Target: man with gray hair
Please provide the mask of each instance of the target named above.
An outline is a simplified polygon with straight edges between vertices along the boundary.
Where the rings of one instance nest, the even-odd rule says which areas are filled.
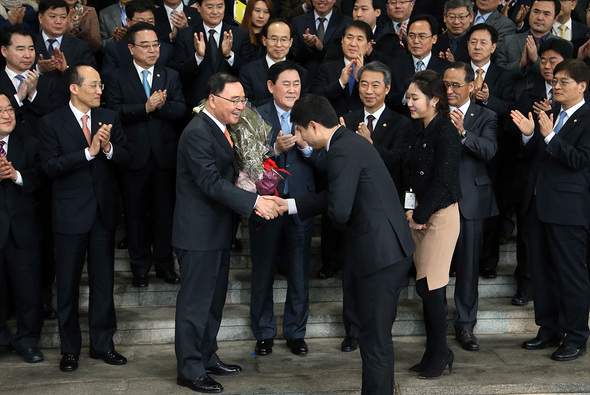
[[[469,61],[469,56],[467,48],[467,31],[474,19],[473,6],[471,0],[448,0],[445,4],[443,17],[446,28],[446,32],[438,36],[438,40],[433,48],[433,53],[442,58],[451,61]]]

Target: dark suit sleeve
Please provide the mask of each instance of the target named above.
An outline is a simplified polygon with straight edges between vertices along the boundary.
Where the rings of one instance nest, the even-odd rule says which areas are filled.
[[[374,141],[374,146],[383,160],[386,166],[390,171],[401,165],[407,151],[408,141],[413,128],[412,122],[402,116],[401,116],[396,120],[397,122],[395,133],[391,141],[388,146],[384,146]]]
[[[330,67],[334,67],[334,63],[329,64],[321,66],[319,72],[315,85],[314,90],[313,88],[314,93],[325,97],[329,99],[334,99],[339,97],[345,94],[346,85],[344,89],[340,84],[339,78],[334,78],[334,74],[341,75],[338,73],[333,71],[333,69],[331,73]]]
[[[130,89],[130,81],[124,78],[127,77],[126,73],[120,73],[120,68],[109,75],[105,75],[105,83],[107,90],[107,107],[117,112],[122,122],[129,123],[148,120],[149,116],[146,110],[145,102],[141,103],[136,102],[132,103],[125,99],[126,97],[125,93]]]
[[[117,57],[116,50],[114,45],[109,44],[105,48],[102,64],[101,75],[107,75],[119,66],[117,62]]]
[[[581,170],[588,165],[590,158],[590,132],[586,129],[574,146],[558,135],[555,135],[547,145],[546,150],[550,155],[560,161],[563,165],[572,170],[577,171]]]
[[[41,170],[41,166],[38,148],[38,140],[32,137],[27,137],[28,141],[24,144],[29,144],[29,146],[34,147],[34,159],[30,167],[20,168],[16,165],[15,168],[21,175],[23,183],[22,187],[16,186],[24,193],[31,193],[42,187],[46,180]]]
[[[127,148],[127,140],[122,127],[119,117],[115,116],[114,122],[113,122],[111,130],[111,136],[110,141],[112,145],[113,149],[113,155],[111,160],[116,164],[121,167],[126,167],[130,165],[132,159],[130,154]],[[101,149],[98,155],[104,155]]]
[[[182,82],[196,78],[200,71],[200,69],[195,57],[195,53],[193,37],[193,31],[190,27],[182,30],[178,33],[173,56],[173,66],[179,71]]]
[[[358,163],[350,160],[350,156],[340,147],[336,146],[331,149],[326,164],[329,177],[328,186],[329,200],[328,211],[328,215],[335,227],[340,229],[344,229],[351,215],[360,176],[361,168]]]
[[[295,199],[295,203],[297,208],[297,214],[301,220],[303,220],[324,213],[327,209],[329,204],[328,191],[326,190],[318,194],[302,197]]]
[[[76,170],[77,167],[87,163],[84,149],[79,150],[67,153],[62,152],[58,136],[58,133],[65,131],[57,131],[52,123],[55,120],[45,117],[40,120],[39,127],[40,149],[41,166],[44,172],[51,178],[60,178]]]
[[[244,89],[245,95],[247,97],[251,100],[254,96],[254,92],[253,83],[251,76],[252,71],[250,66],[246,68],[243,68],[240,70],[239,77],[241,83]]]
[[[178,74],[172,70],[168,70],[167,72],[166,91],[167,89],[166,101],[160,110],[153,111],[153,115],[159,118],[172,121],[179,119],[186,114],[187,109]]]
[[[468,127],[467,129],[467,133],[463,143],[463,151],[472,156],[485,162],[489,161],[493,158],[497,151],[497,135],[498,121],[496,113],[493,114],[489,114],[489,119],[482,120],[482,129],[480,133],[470,132]]]

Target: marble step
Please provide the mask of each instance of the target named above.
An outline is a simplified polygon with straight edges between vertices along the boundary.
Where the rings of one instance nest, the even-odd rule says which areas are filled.
[[[171,306],[134,306],[117,308],[118,331],[115,335],[115,344],[120,345],[155,344],[174,343],[174,320],[175,308]],[[480,300],[477,324],[475,334],[532,333],[536,331],[532,303],[524,307],[511,306],[509,298],[489,298]],[[319,338],[342,337],[344,333],[341,312],[341,302],[315,302],[310,304],[310,314],[307,326],[306,338]],[[225,306],[223,319],[218,337],[218,341],[254,339],[250,329],[249,310],[247,304],[231,304]],[[392,330],[393,336],[414,335],[424,335],[424,329],[422,319],[421,302],[417,299],[403,299],[399,301],[397,318]],[[59,337],[56,319],[45,323],[42,333],[40,347],[45,348],[59,347]],[[87,310],[81,309],[80,318],[84,345],[88,345]],[[281,337],[284,304],[275,304],[275,311],[279,333],[277,337]],[[449,299],[449,323],[455,318],[456,313],[452,299]],[[453,331],[451,323],[448,330],[449,334]],[[14,327],[14,319],[9,326]]]

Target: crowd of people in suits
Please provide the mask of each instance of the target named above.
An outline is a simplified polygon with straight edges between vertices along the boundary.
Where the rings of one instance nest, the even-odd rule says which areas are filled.
[[[326,280],[342,269],[344,338],[340,350],[347,352],[362,348],[364,393],[392,393],[393,350],[382,329],[393,322],[400,283],[386,296],[390,310],[367,311],[366,304],[375,301],[360,291],[404,275],[413,256],[417,294],[422,298],[427,339],[423,360],[410,368],[422,378],[440,377],[455,358],[446,341],[447,311],[446,284],[455,276],[455,338],[463,349],[477,352],[478,277],[495,278],[500,246],[516,234],[518,288],[510,303],[521,307],[534,300],[538,336],[522,345],[525,349],[555,348],[554,361],[574,360],[586,353],[590,282],[586,257],[590,220],[590,147],[585,96],[590,79],[590,9],[584,0],[347,0],[189,0],[43,0],[9,8],[0,5],[0,48],[4,73],[0,71],[0,358],[15,352],[31,363],[44,360],[38,344],[44,319],[58,319],[62,357],[59,368],[67,373],[77,369],[82,343],[78,307],[83,264],[88,263],[90,356],[114,365],[126,364],[126,358],[115,350],[116,317],[113,298],[115,231],[123,213],[133,286],[147,288],[152,265],[159,280],[180,285],[176,316],[177,383],[202,392],[221,392],[224,387],[208,376],[238,374],[242,368],[220,361],[216,343],[227,286],[230,250],[239,247],[237,213],[247,218],[252,265],[250,316],[256,355],[271,355],[278,329],[273,309],[273,283],[276,270],[285,272],[288,284],[282,334],[294,355],[308,354],[305,338],[309,309],[309,282],[313,215],[321,214],[322,265],[316,276]],[[232,184],[238,173],[227,125],[234,124],[249,101],[271,127],[269,155],[289,174],[277,190],[279,200],[236,189]],[[388,175],[384,192],[405,210],[404,231],[398,229],[400,211],[383,208],[399,244],[387,250],[361,243],[364,229],[373,235],[375,212],[356,199],[368,185],[343,185],[335,164],[369,183]],[[322,190],[344,195],[344,187],[352,187],[350,201],[341,206],[305,199]],[[13,299],[18,329],[13,334],[7,325],[10,295]],[[301,110],[324,106],[329,101],[328,115]],[[208,103],[198,117],[192,112],[205,98]],[[384,314],[390,318],[376,322],[369,314]],[[179,258],[180,276],[174,269],[173,252]],[[328,155],[332,134],[337,148]],[[338,151],[355,160],[341,162]],[[378,167],[367,175],[353,172]],[[394,269],[383,261],[402,262]],[[376,368],[375,360],[389,361]]]

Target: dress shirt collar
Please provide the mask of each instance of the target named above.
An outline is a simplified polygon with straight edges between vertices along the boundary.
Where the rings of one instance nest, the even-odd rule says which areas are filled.
[[[222,28],[223,22],[212,28],[208,26],[203,21],[203,26],[205,34],[205,40],[208,41],[209,37],[209,31],[214,28],[215,32],[214,36],[215,38],[218,46],[222,37],[221,32],[222,34]]]
[[[456,109],[459,109],[461,112],[463,116],[463,120],[465,121],[467,113],[468,113],[469,106],[471,105],[471,101],[469,99],[465,104],[459,107],[449,106],[450,110],[450,112],[452,112]]]
[[[477,71],[478,69],[482,69],[484,71],[482,77],[483,78],[485,79],[485,77],[489,68],[491,64],[491,61],[488,61],[486,64],[480,67],[476,66],[473,62],[471,62],[471,66],[474,71],[476,79],[477,77]]]
[[[269,69],[270,69],[270,67],[276,63],[278,62],[273,61],[268,55],[265,55],[265,59]],[[281,60],[282,61],[286,60],[286,57]]]
[[[211,118],[218,127],[222,133],[225,133],[226,125],[225,125],[220,122],[209,112],[204,108],[202,111],[210,118]]]
[[[88,115],[88,119],[90,125],[91,116],[91,109],[86,113],[84,113],[79,110],[72,104],[71,99],[69,102],[69,106],[80,126],[82,129],[82,118],[84,115]]]
[[[332,10],[325,16],[324,27],[325,31],[326,31],[330,20],[332,15],[333,15],[333,10]],[[319,28],[319,23],[318,18],[320,18],[320,17],[314,9],[314,19],[316,27],[316,30],[318,26]]]
[[[564,110],[562,106],[560,109],[560,113],[562,111],[565,111],[567,115],[564,121],[564,123],[581,107],[585,104],[585,100],[583,98],[579,103],[569,108],[568,110]],[[557,119],[555,119],[555,122],[557,122]]]
[[[478,11],[475,16],[474,21],[476,21],[478,17],[482,17],[484,20],[485,23],[489,17],[493,12],[493,11],[490,12],[485,14],[481,14],[481,13],[478,9]]]
[[[276,101],[273,100],[274,105],[276,109],[279,120],[280,121],[282,116],[286,113],[289,114],[289,123],[291,123],[290,116],[290,114],[291,110],[287,111],[286,111],[282,109],[277,105]],[[291,130],[289,130],[289,133],[291,133]],[[285,130],[284,133],[285,134],[286,134]]]
[[[569,20],[564,23],[563,24],[557,21],[553,24],[552,32],[554,35],[559,37],[560,32],[559,27],[559,26],[564,25],[568,28],[566,31],[566,35],[568,31],[570,32],[570,36],[571,38],[572,26],[572,19],[570,18]]]
[[[404,21],[398,22],[394,20],[392,20],[393,27],[396,34],[397,34],[397,32],[403,23],[406,22],[408,25],[409,23],[409,18]]]
[[[183,12],[184,6],[182,1],[176,8],[172,8],[165,4],[164,5],[168,18],[169,20],[172,12],[173,11],[177,11],[178,13]]]
[[[414,67],[414,71],[416,68],[417,62],[421,60],[424,64],[424,69],[427,69],[432,56],[432,51],[428,53],[428,54],[425,58],[421,59],[416,58],[414,55],[411,55],[412,57]]]
[[[154,66],[149,67],[151,68],[145,69],[140,66],[133,59],[133,64],[139,76],[141,82],[143,83],[143,73],[141,73],[145,70],[149,70],[148,78],[148,82],[150,83],[150,87],[152,85],[154,70]]]
[[[43,40],[45,47],[46,49],[47,47],[47,40],[51,39],[46,35],[46,34],[44,30],[43,29],[41,33],[42,35]],[[57,48],[61,48],[61,44],[63,39],[63,35],[56,38],[57,42]],[[55,49],[55,44],[54,47]]]
[[[545,81],[545,85],[546,97],[548,98],[551,91],[551,95],[553,93],[552,91],[553,87],[548,83],[546,82],[548,81]]]
[[[5,71],[10,80],[14,83],[13,84],[15,83],[15,77],[18,75],[22,75],[26,80],[27,76],[27,72],[25,72],[22,74],[17,73],[9,68],[8,66],[5,66]]]
[[[364,111],[364,122],[367,122],[367,119],[368,115],[373,115],[375,118],[375,126],[378,121],[379,121],[380,117],[385,109],[385,104],[383,104],[382,107],[373,113],[368,112],[365,106]]]

